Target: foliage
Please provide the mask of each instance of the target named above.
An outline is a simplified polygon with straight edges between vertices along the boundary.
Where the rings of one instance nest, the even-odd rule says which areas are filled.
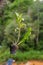
[[[36,49],[39,50],[43,50],[43,1],[39,2],[41,1],[38,0],[34,2],[33,0],[6,0],[8,1],[4,0],[7,2],[5,2],[5,6],[4,3],[2,6],[3,1],[5,1],[3,0],[1,4],[2,7],[0,7],[0,44],[2,47],[2,51],[1,48],[0,49],[1,51],[0,50],[1,55],[1,59],[0,60],[2,59],[6,60],[6,57],[8,59],[10,55],[9,53],[9,49],[8,51],[8,55],[7,52],[7,50],[4,54],[1,52],[4,52],[4,51],[6,48],[7,44],[10,44],[11,42],[19,45],[19,50],[23,52],[24,52],[24,56],[23,53],[19,52],[21,53],[21,57],[19,53],[18,51],[17,54],[14,58],[17,60],[21,60],[19,59],[24,60],[26,59],[24,58],[29,59],[42,59],[43,61],[43,54],[42,56],[43,52],[39,53],[41,52],[39,51],[31,51],[27,53],[28,52],[25,53],[24,51],[27,51],[35,49],[36,50]],[[38,55],[36,55],[37,52]],[[27,54],[28,56],[29,57],[26,56]],[[23,56],[24,59],[22,59]],[[33,53],[33,57],[32,55]]]
[[[26,24],[21,21],[24,21],[24,19],[22,18],[22,14],[19,15],[17,12],[15,17],[16,17],[16,20],[9,23],[8,25],[6,26],[6,28],[5,28],[5,36],[7,36],[8,40],[13,43],[19,44],[23,42],[31,35],[31,28],[28,28],[27,31],[24,36],[23,39],[20,42],[19,41],[21,36],[21,29],[25,27],[26,28]],[[19,43],[18,42],[19,42]]]
[[[36,51],[32,50],[30,51],[24,52],[22,53],[21,51],[17,51],[16,53],[17,54],[12,57],[14,60],[15,58],[15,60],[20,62],[21,61],[34,60],[43,60],[43,51]],[[6,61],[10,58],[10,54],[9,54],[8,50],[2,54],[0,54],[0,62],[2,62]]]

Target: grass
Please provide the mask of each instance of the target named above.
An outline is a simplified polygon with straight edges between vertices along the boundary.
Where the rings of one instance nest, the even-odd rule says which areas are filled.
[[[15,59],[20,61],[31,60],[43,60],[43,51],[39,52],[41,51],[32,51],[34,50],[26,52],[23,53],[19,51],[19,53],[18,51],[14,57]]]
[[[34,60],[43,60],[43,51],[40,51],[32,50],[30,51],[24,52],[22,53],[21,51],[17,51],[16,53],[17,54],[12,57],[17,61],[21,61]],[[2,62],[7,61],[10,57],[10,55],[9,50],[4,51],[6,52],[0,54],[0,62]]]

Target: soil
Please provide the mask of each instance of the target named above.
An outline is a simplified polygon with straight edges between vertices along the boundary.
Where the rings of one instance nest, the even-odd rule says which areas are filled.
[[[14,63],[11,65],[43,65],[43,61],[29,61],[25,63],[21,62],[20,64]]]

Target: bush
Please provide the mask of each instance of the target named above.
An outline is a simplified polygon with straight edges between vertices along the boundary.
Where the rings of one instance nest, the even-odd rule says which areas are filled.
[[[43,41],[39,41],[38,46],[38,48],[39,50],[43,50]]]
[[[21,51],[17,51],[15,55],[12,56],[13,60],[14,58],[15,60],[20,62],[21,61],[35,60],[43,60],[43,51],[39,51],[31,50],[32,51],[27,51],[26,53],[26,51],[22,53]],[[2,62],[6,61],[10,58],[10,54],[8,49],[7,51],[2,54],[0,54],[0,62]]]

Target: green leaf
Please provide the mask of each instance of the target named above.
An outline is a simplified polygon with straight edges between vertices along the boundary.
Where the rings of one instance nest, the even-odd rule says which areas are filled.
[[[22,43],[27,39],[28,39],[28,38],[31,34],[31,30],[33,29],[29,28],[28,29],[28,30],[24,35],[23,39],[18,43],[18,45]]]

